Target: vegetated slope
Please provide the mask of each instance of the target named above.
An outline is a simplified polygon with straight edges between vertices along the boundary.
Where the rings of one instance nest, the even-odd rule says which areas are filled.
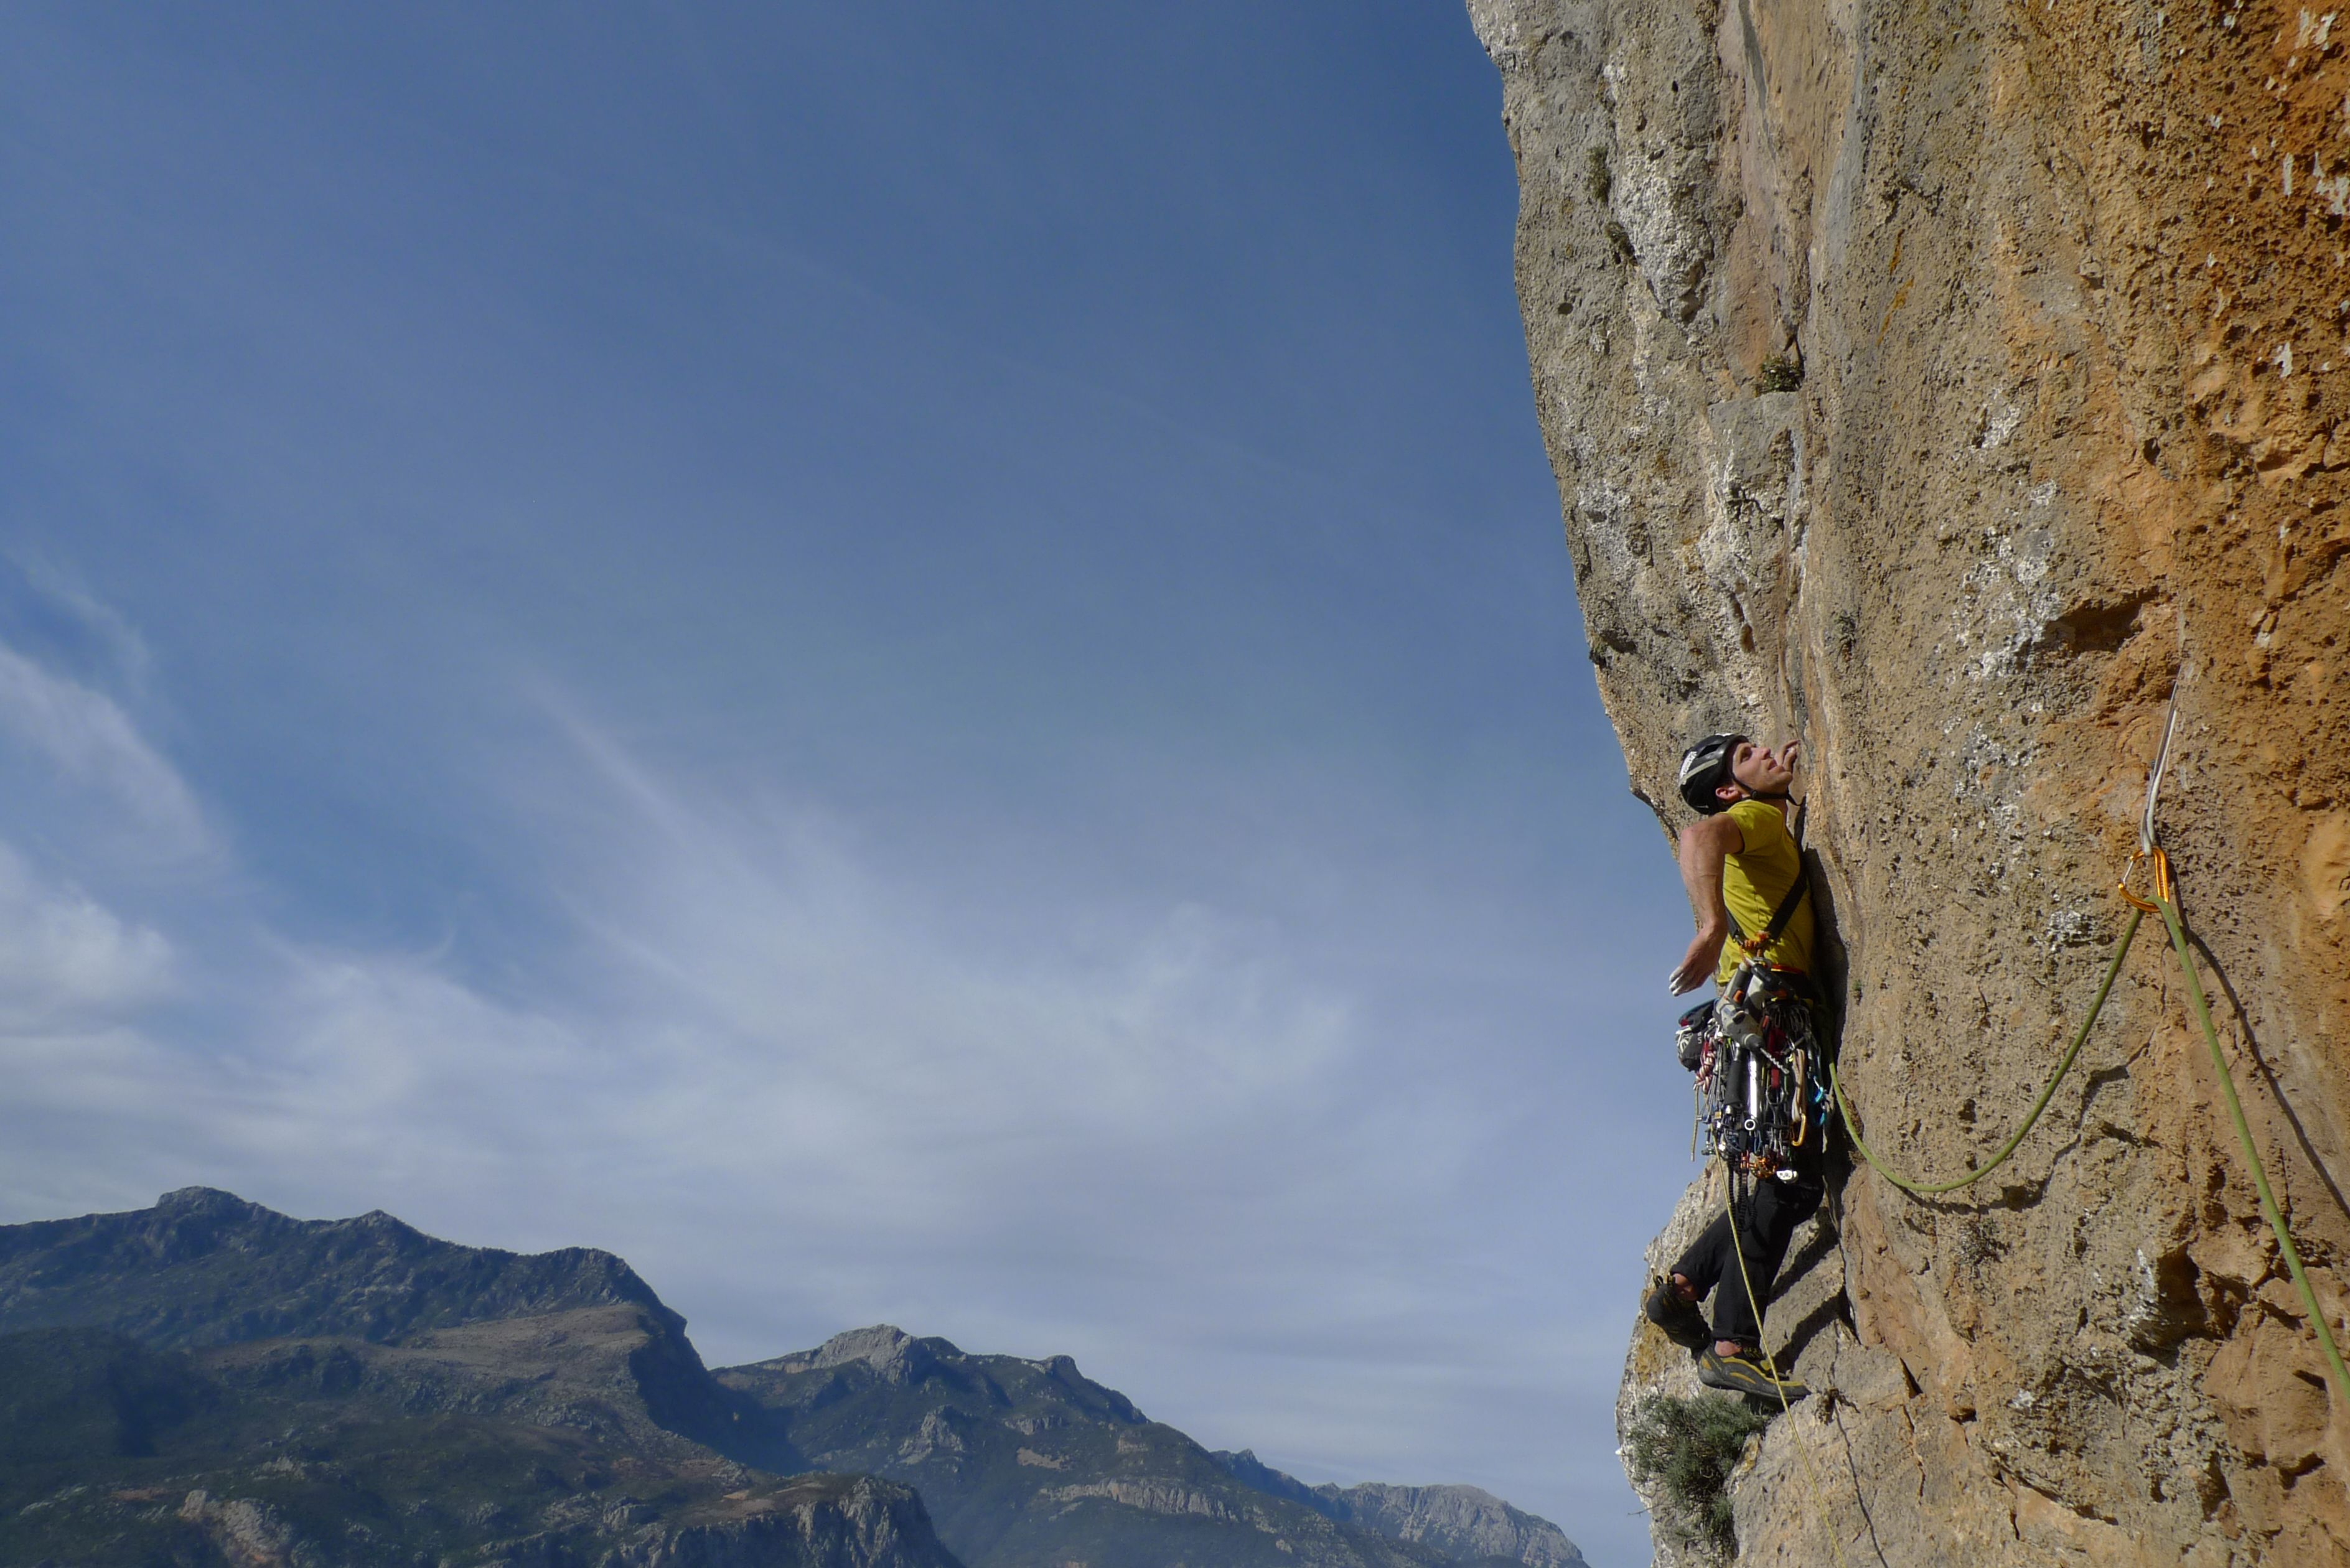
[[[219,1192],[169,1194],[154,1210],[0,1229],[0,1564],[234,1563],[534,1564],[693,1563],[717,1568],[955,1568],[912,1490],[868,1477],[776,1475],[806,1468],[751,1407],[710,1377],[671,1312],[619,1259],[578,1250],[528,1258],[442,1243],[379,1214],[350,1221],[299,1222]]]
[[[1469,0],[1500,75],[1522,191],[1516,269],[1537,409],[1559,483],[1591,657],[1637,792],[1677,826],[1671,769],[1681,744],[1710,729],[1803,734],[1822,910],[1844,943],[1828,977],[1846,1006],[1845,1077],[1872,1144],[1910,1174],[1957,1176],[2015,1125],[2093,991],[2126,912],[2116,898],[2168,700],[2181,727],[2160,814],[2259,1142],[2336,1323],[2350,1237],[2345,1042],[2350,1027],[2350,462],[2345,17],[2288,5],[1805,0],[1659,6],[1620,0]],[[1920,1204],[1863,1169],[1796,1249],[1802,1277],[1772,1322],[1805,1377],[1842,1392],[1776,1424],[1736,1501],[1745,1556],[1825,1562],[1833,1529],[1855,1563],[2316,1563],[2350,1561],[2350,1416],[2330,1408],[2317,1348],[2264,1225],[2161,938],[2142,936],[2079,1069],[2013,1163],[1975,1189]],[[1687,1360],[1636,1323],[1625,1390],[1689,1387]],[[1651,1253],[1659,1262],[1720,1202],[1700,1185]],[[1825,1496],[1805,1483],[1795,1446],[1810,1445]]]
[[[1055,1360],[975,1357],[886,1328],[842,1335],[819,1351],[714,1376],[703,1367],[678,1317],[617,1257],[577,1249],[527,1257],[439,1241],[381,1214],[338,1221],[298,1221],[219,1191],[168,1193],[152,1210],[0,1228],[0,1568],[50,1563],[411,1564],[748,1568],[955,1568],[954,1545],[992,1564],[1329,1563],[1339,1568],[1579,1568],[1583,1559],[1557,1529],[1469,1487],[1309,1489],[1244,1457],[1213,1456]]]
[[[442,1407],[406,1412],[396,1400],[370,1399],[341,1342],[307,1343],[264,1358],[153,1349],[102,1329],[38,1329],[0,1337],[0,1564],[351,1564],[355,1568],[411,1568],[415,1563],[649,1565],[681,1562],[743,1568],[954,1568],[911,1489],[865,1477],[774,1478],[699,1449],[654,1454],[611,1434]]]
[[[529,1419],[570,1424],[658,1447],[683,1438],[771,1469],[800,1469],[711,1376],[685,1334],[683,1322],[618,1257],[582,1248],[526,1256],[432,1239],[380,1211],[348,1220],[300,1221],[221,1191],[194,1188],[164,1195],[151,1210],[0,1227],[0,1331],[66,1325],[112,1330],[148,1346],[193,1349],[268,1342],[322,1342],[317,1350],[363,1386],[411,1407],[452,1403],[511,1405]]]
[[[1083,1377],[1066,1355],[1040,1361],[965,1354],[942,1338],[916,1338],[884,1324],[839,1335],[817,1349],[717,1374],[779,1417],[791,1442],[815,1463],[889,1476],[918,1486],[943,1536],[973,1568],[1078,1562],[1095,1568],[1152,1568],[1170,1562],[1212,1563],[1222,1568],[1310,1564],[1367,1568],[1431,1568],[1445,1563],[1580,1568],[1582,1554],[1555,1527],[1470,1488],[1309,1488],[1246,1457],[1211,1453],[1176,1429],[1150,1421],[1122,1395]]]

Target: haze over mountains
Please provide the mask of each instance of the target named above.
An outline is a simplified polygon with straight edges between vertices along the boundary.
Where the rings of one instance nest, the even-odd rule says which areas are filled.
[[[1312,1564],[1340,1568],[1582,1568],[1583,1556],[1557,1528],[1470,1487],[1308,1487],[1246,1454],[1212,1453],[1079,1373],[1070,1359],[976,1355],[884,1325],[843,1334],[816,1350],[712,1373],[673,1313],[620,1259],[583,1248],[523,1256],[432,1239],[380,1212],[338,1221],[299,1221],[219,1191],[190,1188],[141,1210],[0,1228],[0,1563],[410,1564],[814,1564],[852,1568]]]

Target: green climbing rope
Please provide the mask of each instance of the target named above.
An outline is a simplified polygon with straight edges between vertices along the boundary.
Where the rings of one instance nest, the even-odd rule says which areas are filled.
[[[2298,1288],[2345,1407],[2350,1407],[2350,1377],[2331,1328],[2307,1277],[2299,1251],[2282,1218],[2239,1098],[2232,1075],[2226,1063],[2191,955],[2175,898],[2170,896],[2167,864],[2158,859],[2158,905],[2187,983],[2189,997],[2204,1034],[2230,1114],[2254,1180],[2262,1212],[2274,1233],[2293,1281]]]
[[[2329,1366],[2336,1393],[2350,1408],[2350,1374],[2282,1215],[2253,1137],[2217,1033],[2187,937],[2168,859],[2155,835],[2156,803],[2178,722],[2176,687],[2156,761],[2149,773],[2137,852],[2130,859],[2151,862],[2155,896],[2151,902],[2129,892],[2126,868],[2118,892],[2134,909],[2095,999],[2065,1053],[2021,1125],[1986,1163],[1952,1181],[1930,1184],[1906,1178],[1886,1167],[1861,1138],[1834,1062],[1829,1064],[1829,1082],[1845,1129],[1868,1165],[1898,1189],[1923,1198],[1970,1187],[2008,1159],[2038,1120],[2081,1050],[2113,987],[2145,913],[2158,911],[2166,927],[2232,1123],[2253,1181],[2262,1216],[2272,1230]],[[1760,1303],[1740,1256],[1741,1275],[1760,1322]],[[1805,1463],[1816,1507],[1819,1487]],[[1841,1543],[1832,1529],[1829,1536],[1841,1563]],[[1775,1381],[1779,1374],[1766,1349],[1766,1366]],[[1737,1252],[1734,1215],[1731,1251]]]
[[[1907,1178],[1886,1167],[1862,1139],[1834,1063],[1830,1064],[1830,1084],[1846,1134],[1868,1165],[1893,1185],[1916,1196],[1933,1196],[1963,1189],[1981,1179],[2009,1158],[2042,1115],[2059,1084],[2070,1070],[2113,987],[2145,912],[2158,910],[2167,928],[2231,1120],[2252,1178],[2262,1213],[2274,1234],[2290,1275],[2300,1294],[2345,1407],[2350,1407],[2350,1374],[2278,1205],[2217,1034],[2184,929],[2166,855],[2158,846],[2141,852],[2153,862],[2156,898],[2150,902],[2120,889],[2134,909],[2098,992],[2065,1053],[2022,1124],[1984,1165],[1952,1181],[1930,1184]]]
[[[1829,1064],[1829,1081],[1845,1129],[1854,1146],[1870,1166],[1895,1186],[1916,1196],[1933,1196],[1961,1189],[1982,1179],[2010,1158],[2042,1115],[2056,1089],[2074,1063],[2111,991],[2143,917],[2143,910],[2134,909],[2098,991],[2072,1041],[2024,1119],[1988,1161],[1962,1177],[1946,1182],[1929,1183],[1905,1177],[1886,1167],[1861,1137],[1833,1059]]]

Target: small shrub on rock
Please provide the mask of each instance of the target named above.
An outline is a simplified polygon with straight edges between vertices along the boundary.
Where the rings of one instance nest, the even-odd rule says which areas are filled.
[[[1656,1521],[1677,1544],[1708,1547],[1726,1559],[1735,1554],[1736,1542],[1728,1480],[1742,1457],[1748,1438],[1767,1426],[1769,1417],[1740,1398],[1704,1395],[1687,1399],[1661,1394],[1649,1397],[1634,1408],[1626,1434],[1623,1453],[1634,1483],[1657,1491]]]

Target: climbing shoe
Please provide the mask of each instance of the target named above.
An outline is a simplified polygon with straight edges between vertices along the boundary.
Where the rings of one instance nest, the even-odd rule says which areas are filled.
[[[1710,1327],[1696,1303],[1683,1297],[1669,1274],[1658,1280],[1643,1300],[1643,1314],[1677,1345],[1694,1351],[1703,1349],[1713,1338]]]
[[[1773,1378],[1756,1352],[1742,1350],[1732,1355],[1723,1355],[1709,1345],[1698,1358],[1698,1376],[1701,1385],[1774,1401],[1782,1397],[1790,1402],[1807,1397],[1810,1391],[1806,1386],[1788,1378]]]

